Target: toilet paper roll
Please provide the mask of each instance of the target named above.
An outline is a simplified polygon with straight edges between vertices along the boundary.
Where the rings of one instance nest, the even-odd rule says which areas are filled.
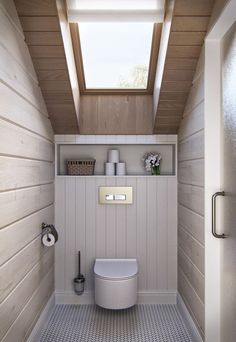
[[[115,175],[115,164],[110,162],[106,162],[105,165],[105,175]]]
[[[108,153],[108,162],[114,163],[118,163],[119,161],[119,150],[113,149],[115,150],[109,150]]]
[[[116,175],[121,175],[119,176],[126,175],[126,163],[124,162],[120,162],[116,164]]]
[[[53,246],[55,244],[56,240],[53,234],[49,233],[47,235],[47,233],[43,235],[42,238],[42,242],[44,246],[49,247]]]

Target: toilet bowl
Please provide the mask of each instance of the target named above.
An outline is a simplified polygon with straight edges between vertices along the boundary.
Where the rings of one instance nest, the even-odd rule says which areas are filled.
[[[96,259],[94,267],[95,285],[95,303],[100,306],[104,308],[111,309],[123,309],[131,307],[137,303],[137,281],[138,267],[136,259]]]

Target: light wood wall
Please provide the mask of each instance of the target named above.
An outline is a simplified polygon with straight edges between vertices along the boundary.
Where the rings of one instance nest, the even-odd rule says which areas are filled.
[[[54,284],[54,250],[42,247],[40,234],[42,221],[53,223],[53,208],[54,157],[53,134],[45,105],[24,37],[14,4],[13,0],[0,0],[0,145],[0,341],[9,342],[25,341],[53,290]]]
[[[191,90],[186,105],[183,119],[182,119],[179,131],[179,152],[178,213],[178,290],[184,301],[202,336],[204,336],[204,65],[203,54],[203,50],[199,61]]]
[[[63,300],[68,303],[70,297],[81,302],[86,295],[92,297],[94,286],[93,266],[96,257],[129,257],[137,257],[139,265],[139,283],[138,288],[139,294],[144,300],[152,302],[156,299],[160,301],[175,300],[177,275],[177,181],[175,176],[149,177],[145,176],[113,177],[100,176],[88,177],[79,177],[57,176],[55,186],[55,220],[61,237],[55,251],[56,260],[55,267],[56,294],[59,302]],[[98,203],[98,187],[103,186],[133,186],[133,205],[102,205]],[[77,272],[77,250],[81,250],[82,262],[82,271],[86,276],[85,295],[75,298],[73,288],[73,280]]]
[[[111,135],[126,134],[140,134],[144,135],[153,133],[153,114],[152,95],[82,95],[80,103],[80,116],[79,125],[81,134],[93,134],[100,135],[107,134]]]

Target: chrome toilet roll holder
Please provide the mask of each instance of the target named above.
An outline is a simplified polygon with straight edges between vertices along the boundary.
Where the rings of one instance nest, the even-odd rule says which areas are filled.
[[[55,238],[55,242],[59,241],[58,240],[58,235],[57,231],[54,226],[55,225],[44,223],[43,221],[42,226],[42,236],[47,235],[47,239],[50,239],[49,234],[53,234]]]

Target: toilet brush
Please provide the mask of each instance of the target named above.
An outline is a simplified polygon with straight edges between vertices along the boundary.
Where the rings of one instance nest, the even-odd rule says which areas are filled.
[[[83,294],[84,290],[84,286],[85,278],[81,273],[81,265],[80,250],[78,253],[78,275],[75,279],[74,277],[74,290],[77,295],[79,295]]]

